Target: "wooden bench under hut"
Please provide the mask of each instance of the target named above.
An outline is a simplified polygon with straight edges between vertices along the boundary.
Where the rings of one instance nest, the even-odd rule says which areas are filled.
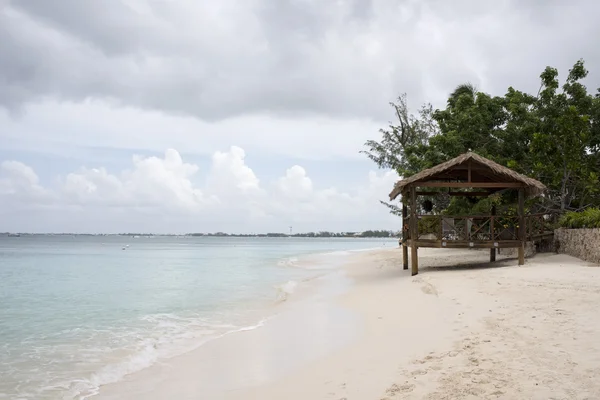
[[[418,247],[439,248],[490,248],[490,261],[495,261],[497,248],[518,248],[518,265],[524,265],[525,242],[553,234],[548,228],[547,215],[541,214],[525,214],[525,198],[540,196],[545,192],[546,188],[541,182],[518,173],[472,152],[468,152],[446,162],[420,172],[396,183],[389,197],[391,201],[402,195],[403,232],[401,241],[403,252],[403,267],[408,270],[408,247],[411,251],[412,276],[418,273]],[[418,214],[417,197],[445,195],[454,196],[483,197],[505,190],[518,190],[518,200],[517,215],[497,215],[494,206],[488,215],[457,216]],[[434,191],[433,188],[443,188],[442,191]]]

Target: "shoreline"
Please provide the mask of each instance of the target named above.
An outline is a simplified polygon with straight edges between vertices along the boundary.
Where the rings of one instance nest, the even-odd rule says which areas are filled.
[[[343,272],[332,268],[301,283],[288,298],[276,302],[267,310],[269,314],[260,325],[249,329],[243,329],[220,336],[204,343],[193,350],[159,362],[127,376],[117,382],[101,386],[99,393],[89,399],[120,399],[137,398],[162,399],[172,396],[179,398],[205,398],[216,399],[223,398],[228,393],[267,383],[326,355],[331,351],[349,345],[356,337],[355,331],[361,328],[356,314],[336,303],[335,299],[348,290],[350,282]],[[354,329],[345,330],[346,326]]]
[[[303,254],[282,258],[277,262],[280,268],[304,271],[310,276],[292,281],[283,281],[273,287],[274,299],[270,302],[260,301],[256,303],[258,307],[250,314],[246,315],[245,319],[250,325],[236,328],[213,337],[204,339],[188,345],[188,350],[158,360],[137,370],[126,374],[116,381],[100,384],[99,390],[93,392],[81,393],[77,398],[81,399],[86,398],[95,399],[107,397],[112,398],[121,398],[112,392],[114,387],[116,392],[122,391],[121,386],[128,386],[130,381],[146,379],[140,377],[157,373],[161,365],[168,364],[195,352],[204,351],[217,343],[224,340],[228,344],[230,335],[237,338],[240,333],[250,334],[251,331],[262,329],[268,324],[268,329],[274,321],[274,330],[288,330],[288,328],[281,329],[279,320],[288,320],[288,326],[293,318],[306,319],[307,309],[327,314],[332,318],[332,322],[347,312],[332,304],[316,306],[325,299],[329,300],[348,289],[349,283],[340,267],[344,265],[350,257],[356,254],[366,254],[390,248],[395,242],[387,241],[383,246],[344,250],[335,250]],[[326,348],[336,344],[329,343]]]
[[[130,378],[156,364],[168,363],[173,359],[194,351],[212,342],[221,340],[227,336],[258,329],[295,303],[316,294],[324,276],[336,272],[339,261],[355,251],[373,251],[375,244],[385,247],[388,243],[363,241],[356,249],[343,245],[303,246],[293,245],[273,251],[273,246],[266,246],[267,252],[263,253],[260,246],[251,253],[249,262],[231,268],[230,274],[251,277],[238,287],[231,284],[221,288],[221,293],[228,293],[224,301],[202,308],[204,300],[212,301],[211,297],[201,294],[182,311],[175,308],[161,308],[163,303],[156,301],[121,325],[108,325],[104,330],[73,325],[59,331],[67,336],[62,342],[61,354],[56,353],[56,346],[45,346],[54,354],[48,363],[53,367],[62,362],[59,367],[49,368],[48,379],[41,375],[36,383],[20,390],[19,383],[37,375],[35,371],[28,372],[24,367],[21,378],[16,375],[2,381],[0,394],[19,397],[84,399],[95,398],[103,390]],[[210,291],[211,275],[203,277],[206,284],[191,290],[201,293],[203,288]],[[109,252],[103,243],[90,241],[86,245]],[[133,250],[138,254],[126,252],[137,257],[146,250],[140,245]],[[72,363],[62,361],[74,354]],[[37,366],[32,362],[26,366],[33,369]],[[189,274],[193,278],[203,274]],[[86,343],[86,338],[97,338]],[[224,265],[233,265],[231,260]]]
[[[413,277],[401,268],[401,251],[397,248],[353,253],[339,270],[343,278],[332,278],[328,292],[286,304],[286,310],[258,329],[235,333],[210,342],[191,352],[128,376],[121,382],[102,387],[96,399],[146,398],[213,399],[367,399],[548,398],[553,395],[562,398],[600,398],[600,385],[592,377],[600,371],[600,348],[595,335],[599,313],[595,306],[600,299],[600,269],[590,268],[590,264],[568,256],[543,254],[527,260],[526,266],[517,267],[514,259],[500,258],[492,267],[486,262],[488,253],[470,250],[422,250],[422,274]],[[352,282],[339,287],[340,279],[348,279]]]

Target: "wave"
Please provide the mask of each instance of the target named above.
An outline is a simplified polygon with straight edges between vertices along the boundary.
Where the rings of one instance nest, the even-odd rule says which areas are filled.
[[[339,250],[337,251],[328,252],[322,253],[318,253],[318,255],[327,256],[346,256],[351,254],[351,250]]]
[[[359,249],[339,250],[319,252],[304,255],[300,257],[289,257],[281,259],[277,263],[278,267],[293,268],[297,268],[309,270],[325,270],[338,268],[348,257],[354,254],[374,251],[389,248],[386,243],[381,244],[383,245]]]
[[[367,247],[369,248],[354,249],[339,251],[328,252],[326,253],[322,253],[319,255],[341,256],[346,256],[351,255],[354,253],[369,252],[384,249],[390,247],[384,242],[381,246]]]
[[[282,259],[277,262],[277,265],[281,267],[295,267],[298,265],[298,261],[299,261],[297,257],[288,257]]]
[[[287,300],[290,295],[293,294],[298,284],[298,282],[291,280],[281,285],[276,286],[277,292],[276,298],[278,302],[282,302]]]
[[[240,327],[229,324],[217,323],[210,325],[205,325],[203,330],[185,330],[192,325],[202,326],[202,320],[193,321],[192,319],[169,314],[155,314],[144,317],[140,320],[162,327],[165,331],[162,336],[155,338],[146,338],[138,340],[133,352],[119,361],[113,362],[100,368],[89,376],[85,378],[74,379],[55,385],[46,386],[43,391],[55,392],[59,390],[64,393],[62,399],[73,400],[83,400],[88,399],[98,394],[102,386],[118,382],[128,375],[135,373],[150,367],[161,360],[168,359],[194,350],[212,340],[218,339],[233,333],[257,329],[263,326],[270,317],[262,319],[258,323]],[[132,331],[130,335],[139,337],[141,333]]]

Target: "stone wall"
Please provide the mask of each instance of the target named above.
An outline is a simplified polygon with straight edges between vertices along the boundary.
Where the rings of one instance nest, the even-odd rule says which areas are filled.
[[[587,261],[600,264],[600,229],[569,229],[561,228],[554,231],[554,247],[557,252],[567,254],[581,259]]]

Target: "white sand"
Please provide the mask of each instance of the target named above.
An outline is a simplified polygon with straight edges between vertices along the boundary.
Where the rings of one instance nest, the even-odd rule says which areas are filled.
[[[354,255],[352,264],[346,266],[347,274],[354,282],[349,291],[333,300],[322,298],[290,309],[288,315],[255,331],[243,332],[209,343],[195,351],[128,377],[127,381],[103,387],[98,399],[258,399],[262,400],[375,399],[600,399],[600,269],[574,258],[562,255],[538,255],[519,268],[514,260],[500,260],[492,267],[485,263],[490,255],[484,251],[420,249],[421,274],[413,278],[401,268],[401,250],[395,249]]]

